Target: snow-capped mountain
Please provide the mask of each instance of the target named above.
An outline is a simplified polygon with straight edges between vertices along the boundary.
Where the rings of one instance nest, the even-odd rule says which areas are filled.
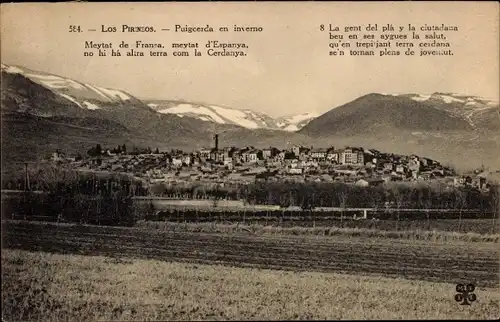
[[[415,101],[424,103],[432,106],[438,109],[444,110],[453,115],[463,118],[474,128],[496,128],[497,130],[500,123],[500,108],[498,100],[485,98],[477,96],[464,95],[453,93],[435,93],[431,94],[395,94],[392,96],[401,96],[408,97]]]
[[[220,124],[230,124],[239,126],[250,129],[270,129],[290,131],[296,131],[317,115],[312,113],[306,113],[285,118],[275,119],[263,113],[256,112],[249,110],[242,110],[214,105],[205,104],[180,101],[166,101],[157,100],[153,101],[148,101],[147,105],[158,112],[164,114],[174,114],[181,117],[186,116],[196,118],[200,120]]]
[[[277,126],[281,129],[287,131],[297,131],[306,125],[312,120],[320,115],[320,113],[312,112],[308,112],[300,114],[286,117],[278,118]]]
[[[385,135],[390,132],[397,133],[402,131],[425,132],[437,132],[441,133],[453,131],[466,133],[495,131],[497,134],[500,130],[500,109],[497,101],[476,96],[443,93],[423,94],[385,94],[371,93],[363,96],[341,106],[336,107],[311,121],[298,132],[315,136],[344,135]]]
[[[18,75],[24,76],[33,82],[53,92],[61,98],[70,102],[75,106],[83,109],[92,110],[102,109],[105,106],[115,105],[124,103],[131,104],[142,104],[139,100],[124,91],[101,87],[76,81],[68,78],[43,72],[34,71],[24,67],[2,64],[1,67],[2,72],[9,74],[13,76]]]
[[[316,115],[308,113],[285,118],[275,119],[263,113],[208,104],[169,100],[140,100],[125,91],[103,87],[81,82],[68,78],[44,72],[36,71],[20,66],[8,65],[1,63],[2,74],[9,75],[8,83],[20,83],[15,88],[23,88],[32,87],[25,82],[42,86],[35,89],[37,99],[28,101],[13,92],[6,101],[13,101],[5,104],[14,107],[19,112],[26,112],[40,116],[68,115],[82,114],[77,110],[108,110],[120,106],[130,108],[138,108],[154,110],[158,113],[194,118],[203,121],[217,124],[234,125],[249,129],[266,129],[292,131],[296,131],[301,128]],[[51,104],[46,103],[49,96]]]

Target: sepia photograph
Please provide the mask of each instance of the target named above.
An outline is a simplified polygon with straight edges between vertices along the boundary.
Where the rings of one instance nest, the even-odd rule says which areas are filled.
[[[500,315],[500,104],[499,2],[361,2],[267,1],[263,2],[131,3],[5,3],[0,6],[1,64],[1,205],[2,321],[359,320],[497,319]]]

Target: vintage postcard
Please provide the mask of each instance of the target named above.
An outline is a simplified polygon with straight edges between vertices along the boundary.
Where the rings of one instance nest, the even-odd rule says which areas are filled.
[[[313,320],[432,319],[492,319],[500,316],[499,269],[500,151],[499,62],[499,2],[296,2],[118,3],[15,3],[0,5],[1,79],[2,321]]]

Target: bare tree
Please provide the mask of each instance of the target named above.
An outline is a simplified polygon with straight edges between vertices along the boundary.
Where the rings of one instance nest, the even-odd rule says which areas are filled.
[[[439,200],[438,206],[434,205],[435,208],[446,208],[446,205],[443,205],[443,197],[445,193],[445,190],[442,184],[438,183],[434,190],[437,195],[437,199]],[[433,203],[431,199],[432,204],[434,204],[434,201]],[[430,192],[432,193],[432,191]],[[432,194],[431,195],[432,198]]]
[[[421,188],[416,188],[412,189],[411,194],[416,196],[416,201],[415,199],[416,204],[419,209],[425,209],[426,216],[427,222],[427,229],[430,229],[430,216],[429,207],[426,206],[425,196],[424,195]]]
[[[457,190],[455,193],[455,209],[458,209],[459,211],[459,230],[460,232],[463,209],[466,208],[467,204],[467,195],[464,191],[460,190]]]
[[[313,218],[313,226],[314,228],[316,224],[315,221],[315,213],[313,209],[314,206],[315,208],[315,195],[313,191],[312,198],[312,205],[310,209],[310,212]]]
[[[212,207],[216,208],[218,206],[219,202],[218,198],[216,197],[218,196],[213,196],[212,199]]]
[[[341,209],[341,227],[343,227],[343,223],[344,211],[347,205],[347,193],[343,190],[339,192],[338,197],[339,201],[339,205]]]
[[[382,202],[382,197],[378,192],[374,192],[370,197],[370,203],[372,207],[372,208],[377,209],[379,208]]]
[[[498,232],[498,226],[497,228],[498,223],[496,219],[499,215],[500,211],[500,184],[494,184],[490,189],[491,204],[493,221],[492,226],[492,233],[494,233]]]
[[[273,196],[271,190],[268,191],[268,196],[267,205],[269,206],[273,204]],[[269,208],[267,208],[266,211],[266,226],[268,225],[269,215]]]
[[[392,196],[394,200],[394,202],[396,206],[396,210],[397,220],[396,225],[396,229],[397,231],[399,227],[400,215],[400,209],[401,209],[404,202],[405,195],[402,191],[402,187],[396,185],[392,187]]]
[[[59,183],[71,183],[77,180],[78,176],[76,171],[66,169],[53,166],[43,166],[43,167],[31,170],[36,173],[30,174],[30,178],[36,176],[36,177],[41,189],[47,191],[54,191]]]

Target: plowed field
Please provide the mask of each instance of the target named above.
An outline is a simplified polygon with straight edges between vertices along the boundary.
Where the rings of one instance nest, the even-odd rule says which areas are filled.
[[[263,236],[240,233],[236,234],[173,232],[135,228],[125,228],[42,223],[21,221],[3,221],[2,248],[7,248],[70,254],[113,256],[183,262],[225,264],[233,266],[243,266],[291,270],[335,272],[362,275],[375,275],[451,283],[473,282],[479,287],[498,287],[498,263],[499,253],[497,243],[434,243],[426,241],[405,241],[336,236],[329,237]]]

